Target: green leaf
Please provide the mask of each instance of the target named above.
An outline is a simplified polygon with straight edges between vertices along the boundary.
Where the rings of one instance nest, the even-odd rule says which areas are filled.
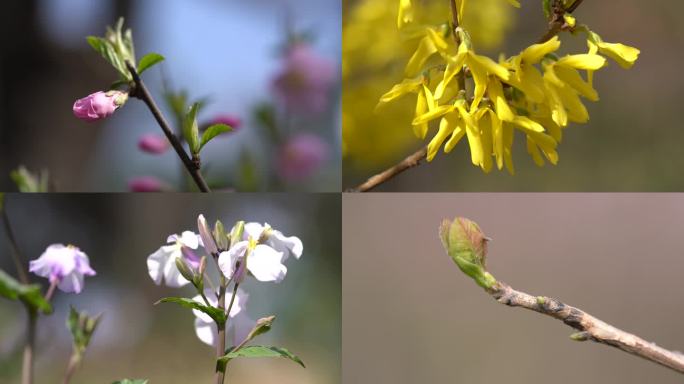
[[[204,146],[206,144],[211,140],[217,136],[223,133],[232,131],[233,128],[225,124],[214,124],[207,128],[202,135],[201,142],[199,147],[200,151]]]
[[[91,47],[96,51],[119,72],[124,79],[131,81],[132,77],[112,42],[102,38],[94,36],[88,36],[87,40]]]
[[[40,290],[40,286],[36,284],[26,285],[20,283],[12,277],[0,269],[0,295],[11,300],[20,300],[34,310],[48,314],[52,312],[52,308],[49,302],[46,301]]]
[[[10,176],[20,192],[27,193],[44,192],[48,192],[48,175],[46,171],[42,171],[37,175],[32,173],[23,166],[19,166],[16,170],[11,171]]]
[[[139,63],[137,68],[138,74],[142,74],[146,70],[159,63],[166,59],[161,55],[156,53],[149,53],[142,58]]]
[[[123,379],[125,380],[121,380],[111,383],[114,384],[147,384],[149,380],[145,379],[136,379],[130,380],[132,379]]]
[[[161,303],[175,303],[187,308],[196,309],[208,315],[215,321],[218,323],[225,323],[226,319],[226,316],[224,311],[218,308],[207,306],[188,298],[174,297],[167,297],[161,299],[155,303],[155,305]]]
[[[226,366],[230,360],[239,357],[255,358],[270,357],[280,357],[288,359],[300,365],[305,368],[305,365],[301,359],[284,348],[272,346],[245,346],[234,352],[229,349],[226,355],[219,358],[218,357],[216,371],[225,372]]]
[[[185,117],[183,127],[183,134],[186,141],[189,145],[192,153],[195,154],[199,153],[200,146],[199,143],[199,130],[197,122],[197,115],[200,105],[199,103],[194,103],[190,108],[188,112]]]
[[[100,320],[101,315],[91,317],[85,312],[79,312],[71,305],[69,315],[66,324],[72,335],[74,351],[81,356],[83,355],[90,342],[90,340]]]
[[[551,0],[542,0],[542,6],[544,14],[547,19],[550,19],[551,17]]]

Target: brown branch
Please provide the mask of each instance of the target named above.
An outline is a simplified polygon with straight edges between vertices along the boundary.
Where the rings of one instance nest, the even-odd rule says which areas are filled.
[[[425,159],[427,154],[427,145],[397,164],[382,172],[369,178],[366,182],[354,188],[346,190],[349,192],[367,192],[386,182],[401,173],[409,169],[417,166],[421,164],[421,161]]]
[[[367,192],[391,179],[406,170],[413,167],[420,165],[427,155],[427,146],[419,151],[409,156],[397,164],[382,172],[371,177],[364,183],[354,188],[347,189],[346,192]],[[567,9],[562,8],[562,1],[556,0],[554,3],[553,15],[549,23],[549,28],[545,33],[538,41],[538,43],[544,43],[560,32],[566,25],[563,15],[566,13],[571,13],[575,11],[584,0],[577,0]],[[456,5],[455,0],[450,0],[452,19],[452,32],[457,46],[461,43],[456,32],[459,25],[458,20],[458,11]],[[460,71],[458,77],[459,89],[465,89],[465,80],[464,71]]]
[[[180,158],[188,172],[196,183],[201,192],[211,192],[200,171],[200,166],[199,159],[191,159],[186,152],[178,138],[174,135],[173,131],[161,112],[132,63],[126,61],[127,68],[131,74],[135,83],[135,88],[131,95],[144,101],[167,138]]]
[[[565,304],[555,299],[541,296],[535,296],[516,290],[504,283],[499,281],[491,289],[487,290],[498,302],[513,307],[522,307],[554,318],[579,331],[571,336],[572,340],[583,341],[590,340],[598,343],[604,344],[672,369],[684,374],[684,354],[665,349],[632,334],[619,329],[577,308]]]

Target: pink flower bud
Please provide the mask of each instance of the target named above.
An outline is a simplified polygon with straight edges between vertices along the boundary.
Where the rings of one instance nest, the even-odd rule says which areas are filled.
[[[128,184],[129,190],[133,192],[160,192],[167,189],[167,185],[155,177],[151,176],[142,176],[130,180]]]
[[[225,124],[231,127],[235,130],[239,128],[242,124],[241,118],[235,115],[225,114],[227,115],[220,115],[216,116],[211,120],[210,125],[219,124]]]
[[[319,137],[315,135],[305,133],[294,137],[287,142],[280,150],[278,168],[281,177],[293,181],[301,180],[311,176],[314,172],[318,170],[327,157],[329,149],[327,144]]]
[[[73,108],[74,115],[78,118],[87,121],[95,121],[112,115],[116,109],[117,109],[127,101],[128,94],[124,92],[114,90],[106,92],[100,91],[78,100],[74,103]]]
[[[156,134],[146,134],[141,136],[138,142],[138,147],[141,151],[146,152],[152,154],[161,154],[165,152],[170,148],[170,144],[166,137],[162,135]]]

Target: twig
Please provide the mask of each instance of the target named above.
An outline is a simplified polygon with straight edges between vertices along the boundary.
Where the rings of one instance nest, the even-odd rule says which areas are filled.
[[[355,188],[349,189],[346,192],[367,192],[386,182],[401,173],[409,169],[417,166],[421,164],[421,161],[425,159],[427,154],[427,146],[422,148],[413,154],[407,157],[399,163],[380,173],[371,177],[365,182]]]
[[[37,316],[37,312],[33,309],[27,307],[28,319],[27,340],[24,348],[22,370],[22,384],[33,384],[33,363],[35,339]]]
[[[170,126],[164,117],[133,65],[128,61],[126,61],[127,68],[131,74],[135,83],[135,88],[130,95],[143,100],[150,110],[160,127],[180,158],[201,192],[211,192],[200,171],[199,161],[194,161],[188,155],[180,142],[173,132]]]
[[[419,151],[411,155],[397,164],[382,172],[371,177],[363,184],[355,188],[347,189],[347,192],[367,192],[391,179],[406,170],[413,167],[420,165],[427,155],[427,146]],[[566,23],[563,16],[566,12],[571,13],[575,11],[584,0],[576,0],[567,10],[562,8],[562,1],[555,1],[554,6],[553,15],[549,23],[549,28],[542,37],[538,41],[538,43],[544,43],[560,32]],[[454,0],[450,0],[452,19],[452,31],[457,47],[460,43],[456,30],[459,26],[458,19],[458,11]],[[459,89],[465,89],[465,80],[464,71],[460,71],[458,77]]]
[[[572,340],[583,341],[589,340],[614,347],[621,350],[672,369],[684,374],[684,354],[668,350],[646,341],[635,335],[619,329],[577,308],[565,304],[556,299],[540,296],[534,296],[514,289],[499,280],[491,289],[487,290],[498,302],[513,307],[522,307],[554,318],[562,321],[567,325],[580,332],[571,335]]]

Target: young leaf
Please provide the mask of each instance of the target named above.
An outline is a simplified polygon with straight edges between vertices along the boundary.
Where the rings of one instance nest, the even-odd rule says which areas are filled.
[[[145,379],[136,379],[130,380],[132,379],[123,379],[125,380],[121,380],[111,383],[114,384],[147,384],[149,380]]]
[[[142,74],[146,70],[166,59],[162,55],[155,53],[149,53],[142,58],[139,63],[137,68],[138,74]]]
[[[108,62],[117,70],[124,79],[132,80],[132,78],[119,54],[113,44],[109,40],[94,36],[88,36],[87,39],[88,43]]]
[[[200,151],[204,146],[206,144],[215,137],[223,133],[232,131],[232,127],[225,124],[214,124],[207,128],[202,135],[201,142],[199,147]]]
[[[100,315],[93,317],[88,316],[87,312],[79,312],[71,305],[69,315],[66,324],[72,335],[74,352],[79,356],[83,355],[90,342],[90,340],[100,320]]]
[[[195,102],[190,108],[188,112],[185,117],[183,127],[183,134],[185,139],[188,143],[193,154],[199,153],[200,146],[199,145],[199,130],[197,122],[197,115],[200,104]]]
[[[225,323],[226,319],[226,316],[223,310],[209,306],[204,305],[188,298],[174,297],[166,297],[168,298],[163,298],[156,302],[155,305],[161,303],[175,303],[187,308],[196,309],[208,315],[215,321],[218,323]]]
[[[12,277],[0,269],[0,295],[11,300],[20,300],[33,309],[48,314],[52,312],[52,308],[49,302],[47,302],[41,293],[39,284],[25,285],[18,282]]]
[[[280,357],[288,359],[300,365],[305,368],[305,365],[301,359],[284,348],[272,346],[245,346],[234,352],[229,350],[226,355],[219,358],[218,357],[216,371],[225,372],[226,366],[230,360],[239,357],[257,358],[264,357]]]

